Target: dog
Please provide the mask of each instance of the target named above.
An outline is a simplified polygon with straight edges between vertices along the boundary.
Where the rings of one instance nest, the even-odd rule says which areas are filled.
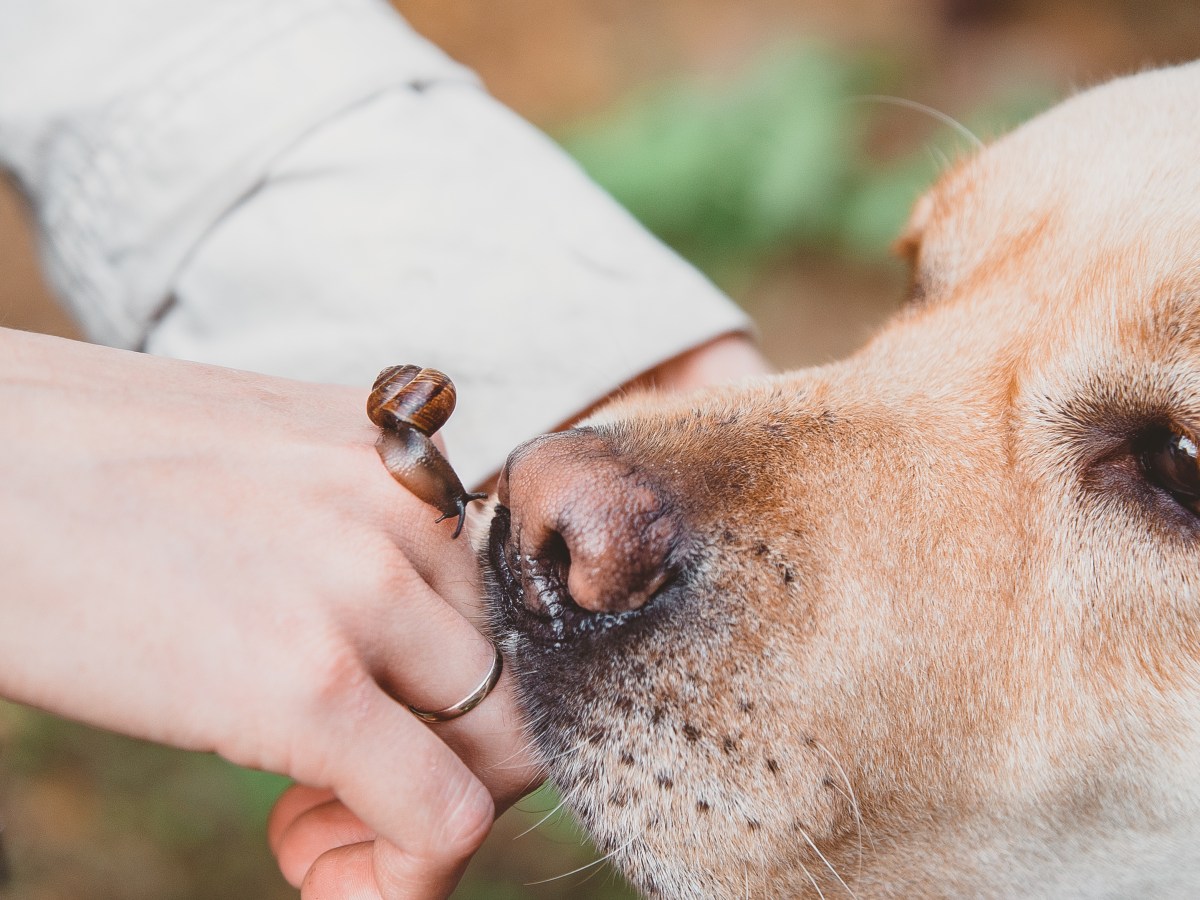
[[[597,844],[648,897],[1188,897],[1200,895],[1200,159],[1200,63],[1142,73],[1080,94],[953,166],[917,204],[898,246],[912,267],[911,295],[896,317],[859,352],[839,363],[685,395],[620,398],[574,430],[539,438],[515,450],[504,470],[483,557],[490,581],[492,631],[516,674],[519,701],[552,777]]]

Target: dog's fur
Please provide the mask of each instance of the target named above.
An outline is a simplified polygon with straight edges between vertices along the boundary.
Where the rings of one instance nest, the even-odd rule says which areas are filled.
[[[613,404],[589,423],[613,452],[681,496],[692,547],[685,572],[641,610],[564,647],[535,645],[501,613],[496,628],[518,675],[522,701],[555,780],[597,841],[644,893],[670,897],[951,897],[1196,896],[1200,879],[1200,518],[1150,476],[1140,453],[1155,434],[1200,432],[1200,68],[1199,64],[1142,74],[1081,94],[954,167],[917,206],[901,246],[913,263],[913,297],[889,326],[846,362],[680,398],[633,398]]]

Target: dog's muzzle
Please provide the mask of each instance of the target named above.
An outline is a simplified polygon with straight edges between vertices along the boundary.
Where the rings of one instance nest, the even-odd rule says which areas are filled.
[[[491,527],[489,553],[491,566],[511,616],[528,636],[563,641],[582,631],[618,623],[642,610],[677,575],[682,530],[670,493],[645,472],[612,450],[603,438],[591,429],[577,429],[536,439],[519,447],[509,458],[498,485],[499,506]]]

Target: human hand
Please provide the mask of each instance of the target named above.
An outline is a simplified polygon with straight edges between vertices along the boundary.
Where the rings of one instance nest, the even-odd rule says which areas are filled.
[[[391,898],[422,896],[418,893],[407,893],[402,879],[389,878],[386,859],[390,851],[373,830],[328,792],[297,785],[283,794],[272,813],[267,833],[272,847],[288,879],[297,884],[303,881],[306,896],[326,898],[347,897]],[[749,336],[733,332],[671,359],[640,377],[622,390],[682,391],[767,372],[770,368]],[[528,762],[517,756],[518,771],[528,772]]]
[[[392,698],[437,709],[468,693],[492,661],[492,648],[473,628],[479,593],[475,561],[466,541],[449,541],[453,522],[433,525],[434,513],[391,481],[375,453],[375,431],[362,412],[365,391],[310,385],[0,330],[0,470],[6,473],[0,544],[0,695],[107,728],[189,749],[214,751],[239,764],[285,773],[310,787],[288,796],[330,798],[380,841],[335,855],[343,873],[349,859],[364,860],[384,896],[439,897],[449,893],[467,859],[490,828],[495,804],[511,802],[537,775],[524,755],[506,678],[473,713],[433,732]],[[284,866],[295,882],[304,873]]]

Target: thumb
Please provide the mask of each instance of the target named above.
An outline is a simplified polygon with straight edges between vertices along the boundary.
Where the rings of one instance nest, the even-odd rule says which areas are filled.
[[[362,706],[341,725],[333,750],[337,758],[326,779],[338,797],[383,839],[369,861],[384,897],[443,897],[452,891],[464,867],[489,832],[495,815],[491,794],[445,743],[373,683]],[[347,847],[331,852],[346,865],[361,866],[363,860]],[[322,864],[319,858],[309,878],[320,878],[329,861]]]

